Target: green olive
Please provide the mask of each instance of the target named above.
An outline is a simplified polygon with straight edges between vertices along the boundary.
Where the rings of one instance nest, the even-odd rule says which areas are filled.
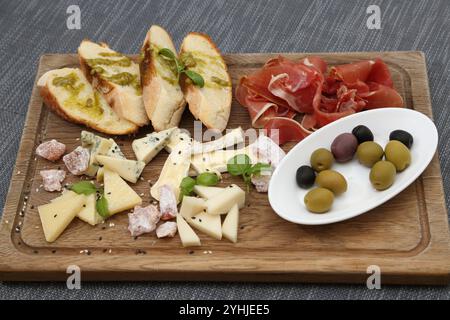
[[[378,144],[372,141],[366,141],[359,145],[356,152],[359,162],[365,166],[370,168],[377,162],[381,160],[384,154],[383,148]]]
[[[334,195],[330,190],[323,188],[314,188],[307,193],[304,198],[304,202],[307,208],[310,212],[317,213],[324,213],[330,210],[334,200]]]
[[[198,185],[209,186],[213,186],[217,185],[219,181],[219,177],[214,173],[208,172],[204,172],[197,176],[196,181]]]
[[[324,148],[319,148],[312,153],[311,156],[310,160],[311,166],[316,172],[318,172],[329,169],[333,165],[334,161],[334,158],[332,153],[328,150]]]
[[[391,162],[382,160],[375,163],[370,172],[369,178],[374,188],[380,191],[384,190],[390,187],[394,182],[396,174],[396,170],[395,166]]]
[[[324,170],[319,173],[316,178],[316,182],[319,187],[325,188],[333,192],[336,196],[346,192],[347,188],[347,184],[346,180],[344,176],[338,172],[333,170]]]
[[[392,140],[387,144],[385,148],[385,152],[386,160],[394,164],[398,172],[402,171],[410,165],[411,161],[411,155],[409,149],[401,142],[396,140]]]

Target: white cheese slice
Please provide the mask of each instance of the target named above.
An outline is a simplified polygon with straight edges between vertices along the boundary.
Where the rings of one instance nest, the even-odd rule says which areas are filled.
[[[181,143],[177,144],[170,154],[165,163],[161,172],[158,180],[152,187],[150,191],[151,192],[151,196],[157,200],[159,200],[159,190],[161,186],[166,184],[171,186],[175,194],[177,201],[179,201],[180,190],[180,186],[182,179],[188,175],[190,165],[191,151],[191,143],[188,141],[184,141]]]
[[[86,197],[86,202],[82,209],[77,213],[77,217],[83,221],[86,222],[91,225],[94,226],[102,222],[103,218],[97,213],[96,206],[96,196],[95,194],[91,194],[87,196]]]
[[[221,240],[222,236],[221,218],[220,215],[212,215],[205,212],[201,212],[201,213],[186,219],[189,224],[196,229],[204,233],[217,240]]]
[[[206,203],[204,199],[193,197],[188,196],[184,196],[182,202],[180,210],[180,214],[186,219],[187,219],[197,214],[206,209]]]
[[[171,153],[180,142],[186,142],[184,143],[191,141],[192,143],[193,139],[190,137],[189,133],[184,130],[178,129],[180,128],[175,128],[170,137],[168,142],[165,147],[165,150],[170,153]]]
[[[97,162],[102,165],[106,168],[119,174],[123,178],[129,182],[136,183],[143,170],[145,166],[145,163],[141,161],[130,160],[110,157],[106,156],[98,155],[96,157]]]
[[[154,132],[140,139],[137,139],[132,142],[132,148],[138,161],[142,161],[148,164],[165,146],[168,142],[172,133],[176,128],[172,128],[162,131],[158,132]]]
[[[81,209],[86,202],[86,196],[82,195],[78,195],[62,201],[57,200],[47,204],[39,206],[38,210],[42,225],[46,241],[49,242],[54,242],[63,232]]]
[[[194,192],[201,197],[207,199],[209,199],[213,197],[219,193],[225,190],[225,188],[215,187],[211,187],[199,185],[195,185],[194,188]]]
[[[241,209],[245,204],[245,192],[238,186],[233,184],[228,187],[222,192],[211,198],[206,201],[207,209],[206,209],[209,214],[216,215],[225,214],[230,211],[234,204],[238,204]]]
[[[192,166],[198,174],[205,172],[218,172],[220,173],[227,172],[227,164],[230,159],[239,154],[244,154],[248,155],[252,163],[256,163],[256,158],[254,154],[249,151],[248,147],[240,149],[234,150],[219,150],[207,153],[196,154],[192,156],[191,161]]]
[[[177,224],[178,233],[180,237],[183,247],[200,246],[201,244],[200,239],[189,225],[179,213],[176,218]]]
[[[126,210],[133,208],[137,205],[141,205],[142,200],[136,192],[115,172],[105,169],[104,172],[104,195],[107,201],[108,205],[108,210],[111,215]]]
[[[244,133],[241,127],[233,129],[220,138],[215,140],[203,143],[198,143],[193,145],[192,152],[193,154],[206,153],[227,148],[244,142]]]
[[[222,236],[234,243],[238,242],[237,241],[238,230],[239,218],[239,209],[237,204],[235,204],[228,213],[222,225]]]

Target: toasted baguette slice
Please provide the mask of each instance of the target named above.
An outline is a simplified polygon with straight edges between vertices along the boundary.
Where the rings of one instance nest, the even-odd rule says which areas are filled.
[[[195,71],[203,77],[205,84],[203,88],[193,85],[191,81],[185,75],[181,79],[181,85],[191,112],[195,118],[200,120],[207,128],[222,131],[226,128],[230,113],[231,108],[232,94],[231,79],[228,73],[226,65],[217,47],[207,35],[199,33],[189,33],[184,39],[181,46],[180,55],[181,60],[187,65],[189,70]]]
[[[95,88],[100,91],[117,114],[122,118],[132,122],[139,126],[144,126],[150,122],[146,114],[143,102],[140,76],[139,65],[124,55],[112,50],[105,44],[98,44],[87,40],[83,40],[78,49],[79,58],[82,71]]]
[[[154,24],[149,30],[144,41],[141,51],[142,60],[140,65],[143,94],[143,98],[145,109],[155,131],[161,131],[178,126],[186,104],[183,93],[180,87],[176,71],[173,64],[159,55],[159,51],[164,48],[170,49],[176,55],[176,49],[169,34],[162,28]]]
[[[121,118],[114,112],[100,93],[92,87],[80,69],[76,68],[65,68],[48,71],[37,82],[43,101],[55,112],[64,119],[76,123],[83,124],[100,132],[116,135],[129,134],[138,131],[138,126],[128,121]]]

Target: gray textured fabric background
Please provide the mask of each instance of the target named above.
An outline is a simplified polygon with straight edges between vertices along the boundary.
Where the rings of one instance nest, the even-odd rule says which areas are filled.
[[[210,34],[223,52],[308,52],[331,51],[421,50],[426,53],[434,117],[440,133],[439,151],[448,207],[450,203],[450,118],[449,99],[450,1],[206,1],[82,1],[0,1],[0,155],[0,209],[3,207],[17,151],[40,55],[44,53],[61,53],[74,52],[84,37],[107,42],[115,49],[128,53],[136,53],[150,24],[161,24],[172,34],[177,45],[188,31],[201,31]],[[83,283],[81,290],[70,291],[61,283],[0,283],[0,299],[52,299],[56,298],[129,299],[258,299],[348,299],[450,299],[450,287],[383,287],[381,291],[367,290],[365,286],[331,285],[269,284],[208,283]],[[369,30],[366,26],[366,7],[371,4],[379,4],[382,15],[382,30]],[[81,7],[81,30],[67,30],[66,25],[66,8],[73,3]]]

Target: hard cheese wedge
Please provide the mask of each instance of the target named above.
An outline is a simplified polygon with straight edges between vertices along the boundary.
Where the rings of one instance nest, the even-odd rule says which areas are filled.
[[[110,215],[126,210],[133,208],[137,205],[141,205],[142,200],[136,192],[115,172],[105,169],[104,174],[104,192],[108,205],[108,210]]]
[[[55,202],[67,200],[77,195],[75,192],[65,189],[64,190],[66,191],[63,191],[62,195],[58,197],[51,200],[50,201],[51,203]]]
[[[145,166],[145,163],[141,161],[137,161],[110,157],[107,156],[97,155],[96,158],[98,162],[106,168],[119,174],[123,178],[129,182],[136,183],[143,170]]]
[[[158,180],[152,187],[150,191],[153,198],[159,201],[159,190],[162,185],[170,185],[175,194],[177,200],[179,201],[180,188],[180,184],[183,178],[187,176],[189,171],[190,163],[191,149],[191,145],[190,141],[186,142],[181,142],[177,144],[170,154],[165,163],[161,172]]]
[[[227,215],[223,223],[222,228],[222,236],[234,243],[238,242],[237,241],[238,228],[239,220],[239,209],[237,204],[231,208],[231,209]]]
[[[47,242],[53,242],[60,236],[81,209],[86,202],[86,196],[82,195],[77,195],[64,200],[57,200],[47,204],[38,207],[38,210],[40,217],[45,237]]]
[[[180,210],[180,214],[186,219],[187,219],[201,212],[206,209],[206,203],[204,199],[193,197],[188,196],[184,196]]]
[[[103,218],[97,213],[96,206],[96,195],[94,194],[89,194],[91,195],[86,196],[86,203],[81,210],[77,213],[77,217],[85,222],[86,222],[93,226],[102,222]]]
[[[154,132],[141,139],[137,139],[132,142],[132,148],[135,154],[138,161],[143,161],[147,164],[166,146],[169,141],[171,135],[175,128],[170,129],[158,132]]]
[[[199,238],[189,225],[179,213],[176,218],[178,231],[183,247],[198,246],[202,245]]]
[[[212,187],[197,185],[195,185],[194,188],[194,192],[201,197],[207,199],[209,199],[213,197],[221,192],[225,190],[225,188],[216,187]]]
[[[236,185],[233,184],[228,187],[224,189],[224,191],[211,198],[206,201],[207,211],[209,214],[216,215],[224,214],[230,211],[234,204],[238,204],[238,207],[241,208],[245,205],[245,192],[240,188]]]
[[[186,219],[189,224],[196,229],[206,234],[215,239],[221,240],[222,236],[221,218],[220,215],[212,215],[205,212],[201,212],[201,213]]]

